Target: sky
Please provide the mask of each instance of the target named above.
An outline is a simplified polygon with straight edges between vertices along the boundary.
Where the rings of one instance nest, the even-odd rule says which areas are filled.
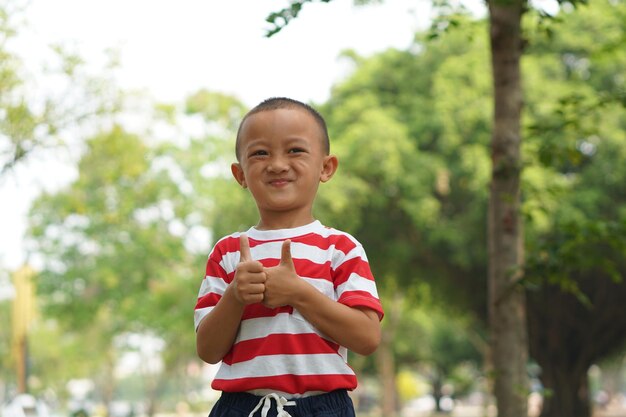
[[[391,47],[408,48],[416,28],[425,26],[431,17],[430,0],[387,0],[384,4],[362,7],[353,6],[352,0],[335,0],[327,4],[316,2],[305,5],[299,17],[282,32],[269,39],[263,36],[269,25],[265,20],[266,16],[289,2],[273,0],[239,0],[217,1],[182,0],[31,0],[33,4],[29,13],[33,27],[41,39],[60,40],[69,45],[76,44],[88,54],[112,47],[122,49],[123,72],[121,81],[127,86],[148,88],[159,98],[175,99],[200,87],[236,94],[250,106],[269,95],[286,94],[299,99],[321,101],[328,96],[329,88],[340,72],[339,53],[343,48],[353,48],[365,55]]]
[[[323,102],[329,97],[331,86],[347,74],[346,63],[338,58],[341,51],[350,48],[365,56],[393,47],[405,50],[410,46],[415,32],[426,27],[433,13],[430,0],[386,0],[382,4],[356,7],[351,0],[337,0],[324,4],[318,2],[305,5],[298,18],[279,34],[269,39],[264,36],[269,24],[264,21],[268,14],[289,3],[285,0],[230,0],[226,1],[186,0],[31,0],[25,14],[28,25],[18,39],[18,50],[26,65],[36,67],[50,44],[59,43],[77,50],[88,62],[100,59],[106,49],[115,48],[120,54],[120,68],[117,81],[123,89],[147,91],[155,100],[166,102],[181,102],[186,95],[201,88],[234,95],[251,107],[269,96],[287,96],[307,102]],[[25,215],[32,201],[43,190],[52,191],[67,183],[72,168],[55,163],[54,156],[24,165],[9,178],[0,180],[0,268],[16,269],[26,261],[24,247]]]

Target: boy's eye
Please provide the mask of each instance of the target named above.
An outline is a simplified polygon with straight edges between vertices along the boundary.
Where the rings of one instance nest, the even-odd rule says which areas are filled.
[[[289,153],[296,153],[307,152],[304,149],[300,148],[293,148],[289,150]]]
[[[252,151],[250,154],[251,157],[256,156],[264,156],[268,155],[267,151],[263,150],[254,150],[256,151]]]

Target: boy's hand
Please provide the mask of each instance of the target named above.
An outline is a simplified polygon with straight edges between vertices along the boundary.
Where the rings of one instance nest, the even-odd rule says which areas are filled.
[[[282,243],[280,263],[277,266],[264,269],[266,274],[265,289],[263,304],[270,308],[274,308],[292,304],[294,295],[299,293],[298,287],[304,283],[297,274],[295,268],[291,254],[290,246],[292,241],[286,240]]]
[[[245,305],[261,302],[264,300],[264,296],[266,276],[263,265],[258,261],[253,261],[250,251],[249,241],[247,235],[241,233],[240,238],[240,261],[236,268],[234,278],[231,284],[234,289],[234,295],[239,302]]]

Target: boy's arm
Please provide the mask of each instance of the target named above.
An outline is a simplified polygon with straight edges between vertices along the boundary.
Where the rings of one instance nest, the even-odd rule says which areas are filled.
[[[304,280],[299,280],[304,284],[301,292],[296,296],[291,304],[296,309],[314,326],[325,335],[331,338],[336,342],[354,352],[363,355],[370,355],[376,350],[380,342],[381,337],[380,320],[377,312],[368,308],[362,308],[350,307],[330,299]]]
[[[351,307],[332,300],[297,275],[290,252],[290,240],[285,240],[282,247],[281,260],[278,266],[271,268],[265,268],[267,276],[264,303],[268,307],[273,308],[283,305],[290,305],[295,308],[314,326],[321,332],[343,346],[354,352],[364,355],[368,355],[374,352],[379,345],[381,337],[380,320],[377,312],[367,307],[359,308]]]
[[[222,297],[213,309],[199,324],[196,335],[196,342],[197,354],[203,361],[213,364],[218,363],[227,354],[235,340],[245,305],[241,304],[234,296],[231,285],[229,285],[226,289]]]
[[[240,261],[236,268],[233,280],[227,287],[219,301],[207,316],[203,318],[198,327],[196,335],[196,345],[198,356],[206,362],[214,364],[220,361],[228,352],[235,341],[241,320],[246,305],[263,301],[266,275],[260,262],[252,260],[250,253],[249,243],[246,235],[242,234],[240,238]]]

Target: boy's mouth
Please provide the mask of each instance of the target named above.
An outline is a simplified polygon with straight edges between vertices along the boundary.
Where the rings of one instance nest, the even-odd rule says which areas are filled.
[[[269,181],[269,184],[273,186],[278,186],[278,187],[286,185],[292,181],[290,179],[282,178],[276,178],[278,179],[273,179]]]

